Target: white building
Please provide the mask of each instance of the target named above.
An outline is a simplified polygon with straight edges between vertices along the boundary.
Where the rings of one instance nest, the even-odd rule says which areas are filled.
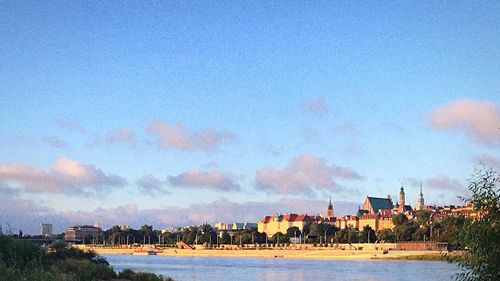
[[[53,225],[51,224],[44,223],[40,223],[40,235],[45,237],[52,236],[53,234]]]

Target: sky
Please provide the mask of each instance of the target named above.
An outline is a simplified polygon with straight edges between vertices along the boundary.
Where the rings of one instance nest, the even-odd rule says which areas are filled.
[[[460,204],[474,169],[484,165],[500,171],[500,26],[498,1],[382,2],[342,1],[127,1],[0,1],[0,223],[4,231],[39,233],[39,223],[53,223],[55,232],[62,232],[68,225],[100,223],[105,229],[117,224],[143,225],[152,224],[156,229],[194,224],[243,221],[256,222],[265,215],[290,212],[314,214],[324,213],[331,196],[336,215],[353,214],[366,196],[395,198],[403,185],[409,205],[415,205],[421,183],[426,204]]]

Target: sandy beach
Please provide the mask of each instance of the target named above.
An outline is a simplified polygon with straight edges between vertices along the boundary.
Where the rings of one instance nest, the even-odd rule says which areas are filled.
[[[344,249],[346,250],[314,247],[306,249],[246,249],[233,248],[217,249],[186,249],[164,248],[157,249],[157,255],[162,256],[197,257],[242,257],[265,258],[284,258],[307,259],[355,260],[382,259],[407,259],[416,256],[420,257],[425,256],[430,260],[446,254],[448,252],[436,251],[405,251],[393,250],[385,251],[381,249],[377,250],[373,249],[354,250]],[[99,254],[120,254],[143,255],[148,253],[141,252],[137,252],[137,248],[132,248],[93,247],[77,245],[80,248],[86,251],[91,250]]]

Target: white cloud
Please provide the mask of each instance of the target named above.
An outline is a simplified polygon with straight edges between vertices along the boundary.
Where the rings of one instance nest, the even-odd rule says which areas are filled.
[[[63,156],[56,161],[48,171],[38,168],[31,167],[27,165],[19,164],[0,164],[0,183],[13,183],[21,185],[26,192],[37,192],[60,193],[73,195],[85,193],[98,192],[102,190],[125,185],[126,181],[121,177],[113,175],[107,175],[99,169],[91,165],[84,165],[75,160],[70,159]]]
[[[335,181],[336,178],[359,180],[363,178],[351,168],[338,166],[333,164],[328,165],[326,160],[310,154],[306,154],[293,159],[285,168],[281,169],[272,168],[268,167],[258,170],[256,174],[257,188],[276,192],[286,194],[307,193],[312,191],[312,189],[319,189],[334,190],[340,186]]]
[[[491,144],[500,144],[500,110],[496,104],[492,102],[481,101],[472,99],[459,99],[437,108],[432,111],[429,117],[430,124],[434,129],[451,131],[461,130],[466,132],[470,135],[484,143]]]
[[[15,232],[20,228],[26,233],[38,233],[40,222],[53,223],[55,232],[61,232],[68,226],[78,224],[91,224],[98,222],[106,229],[116,224],[125,223],[137,228],[145,224],[152,224],[156,230],[168,226],[177,226],[198,225],[206,222],[212,224],[219,222],[258,222],[263,216],[277,213],[305,213],[312,214],[325,213],[328,203],[327,199],[323,200],[315,200],[282,198],[276,201],[264,202],[248,202],[240,203],[223,198],[209,203],[191,204],[185,207],[175,207],[140,209],[136,204],[128,204],[112,208],[99,208],[89,211],[72,211],[58,212],[52,209],[43,207],[33,201],[20,199],[12,200],[4,198],[0,195],[0,224],[4,225],[8,222]],[[342,202],[333,201],[335,213],[339,215],[354,213],[361,202]]]
[[[191,169],[180,174],[176,176],[169,176],[168,179],[171,185],[175,187],[194,188],[206,188],[213,189],[219,191],[237,191],[241,189],[240,185],[234,180],[233,176],[225,174],[217,170],[203,171],[195,169]]]
[[[217,149],[222,142],[229,141],[235,141],[236,139],[235,135],[231,132],[226,130],[218,130],[207,128],[196,131],[190,131],[180,124],[172,125],[163,121],[155,121],[147,123],[146,132],[155,139],[155,143],[159,148],[168,149],[176,149],[188,151],[201,150],[208,151]]]

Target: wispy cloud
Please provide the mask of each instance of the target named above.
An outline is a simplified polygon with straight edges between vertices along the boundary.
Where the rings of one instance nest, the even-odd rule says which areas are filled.
[[[333,190],[339,187],[335,180],[337,178],[355,180],[363,179],[357,172],[352,169],[347,167],[337,166],[333,164],[328,165],[326,159],[311,154],[307,154],[295,158],[284,168],[280,169],[268,167],[260,169],[256,173],[256,181],[258,189],[271,191],[284,194],[302,194],[311,192],[314,189]]]
[[[462,193],[466,192],[466,189],[463,184],[461,184],[458,180],[449,178],[449,177],[445,175],[440,174],[433,177],[427,178],[426,183],[426,185],[437,190],[446,191],[458,192]]]
[[[109,131],[105,137],[100,136],[96,135],[93,140],[90,144],[90,146],[106,145],[121,144],[128,144],[132,147],[135,147],[137,143],[137,139],[135,134],[133,130],[129,128],[118,128]]]
[[[168,182],[160,180],[160,179],[150,174],[148,174],[143,176],[136,182],[139,187],[140,187],[141,191],[148,195],[153,196],[159,193],[167,194],[171,194],[165,188],[166,184],[168,184]]]
[[[283,149],[282,147],[279,147],[272,144],[268,142],[265,142],[260,145],[260,150],[265,153],[268,154],[275,156],[279,156],[282,153]]]
[[[307,127],[302,129],[303,140],[304,144],[316,144],[321,142],[321,135],[319,131],[312,127]]]
[[[220,145],[222,143],[226,141],[236,141],[236,136],[231,131],[225,130],[218,130],[207,128],[196,131],[190,131],[180,124],[173,125],[163,121],[155,121],[147,123],[146,132],[155,139],[155,144],[160,148],[165,149],[175,149],[189,151],[199,150],[208,151],[217,149]]]
[[[91,165],[84,165],[75,160],[70,159],[63,156],[56,161],[48,171],[22,164],[0,164],[0,182],[5,184],[14,183],[21,185],[25,191],[30,192],[61,193],[71,195],[78,195],[92,193],[97,193],[103,190],[107,190],[112,187],[118,187],[126,184],[125,179],[115,175],[107,175],[101,170]]]
[[[46,136],[48,137],[43,137],[42,140],[50,146],[50,147],[59,149],[63,149],[68,147],[68,143],[66,141],[59,138],[55,136]]]
[[[135,134],[132,129],[126,128],[119,128],[113,130],[109,132],[106,138],[106,142],[109,143],[127,143],[134,144],[136,139]]]
[[[500,172],[500,159],[498,158],[496,158],[486,154],[480,154],[482,155],[475,156],[472,160],[478,164],[482,164],[492,168],[493,169],[498,172]]]
[[[334,127],[333,126],[333,131],[334,135],[338,135],[345,136],[350,138],[354,137],[358,137],[362,134],[358,128],[354,123],[350,122],[344,122],[340,124]]]
[[[171,185],[175,187],[188,188],[204,188],[213,189],[219,191],[237,191],[241,189],[241,187],[235,180],[232,175],[225,174],[216,170],[204,171],[193,169],[184,172],[176,176],[169,176],[168,180]]]
[[[54,123],[58,126],[67,130],[81,133],[85,133],[86,131],[82,126],[82,125],[77,122],[67,120],[63,119],[53,119]]]
[[[318,97],[312,97],[304,100],[300,105],[300,109],[303,113],[322,114],[326,113],[329,111],[329,107],[325,97],[321,96],[316,96]]]
[[[484,143],[491,144],[500,144],[500,110],[496,104],[492,102],[481,101],[472,99],[459,99],[437,108],[432,111],[429,116],[430,125],[434,128],[439,130],[458,131],[462,130]]]
[[[419,179],[414,177],[406,177],[405,176],[404,181],[410,185],[408,186],[415,188],[413,187],[418,187],[423,182]]]

